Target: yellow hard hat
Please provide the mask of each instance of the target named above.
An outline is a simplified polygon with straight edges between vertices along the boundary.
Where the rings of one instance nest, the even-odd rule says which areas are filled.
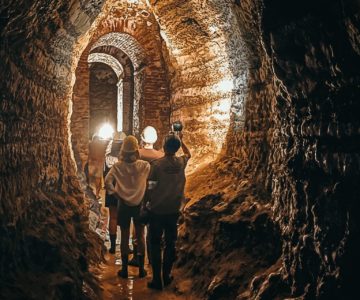
[[[139,145],[137,140],[134,136],[130,135],[126,137],[123,142],[121,151],[129,153],[137,151],[139,149]]]

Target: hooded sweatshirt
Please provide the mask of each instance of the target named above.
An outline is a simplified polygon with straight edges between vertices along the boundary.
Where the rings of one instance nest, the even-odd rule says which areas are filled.
[[[143,198],[146,190],[147,178],[149,174],[150,170],[150,165],[148,162],[141,160],[136,160],[135,162],[127,163],[129,162],[120,161],[114,164],[105,179],[105,184],[108,194],[113,195],[113,194],[124,201],[126,205],[131,206],[135,206],[139,205]]]

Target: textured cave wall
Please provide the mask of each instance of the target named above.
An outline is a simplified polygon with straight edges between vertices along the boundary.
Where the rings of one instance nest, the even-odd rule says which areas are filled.
[[[264,41],[272,59],[279,92],[272,108],[272,115],[274,119],[274,129],[271,142],[271,171],[273,175],[272,186],[275,218],[280,225],[284,244],[283,253],[284,264],[293,295],[304,295],[308,298],[331,299],[350,299],[356,285],[354,273],[359,267],[359,159],[359,69],[360,65],[359,38],[359,16],[360,8],[357,1],[319,1],[315,4],[306,1],[293,3],[264,1],[263,19]]]
[[[90,137],[90,127],[89,86],[89,79],[90,73],[88,61],[88,56],[82,55],[79,60],[75,73],[75,77],[76,79],[73,87],[72,98],[71,132],[71,141],[72,147],[75,157],[78,157],[80,161],[78,163],[82,170],[85,165],[88,157],[88,144]]]
[[[188,178],[187,195],[190,199],[180,230],[179,253],[178,267],[182,276],[191,278],[191,288],[200,298],[215,299],[274,299],[276,295],[287,294],[287,286],[280,280],[282,263],[281,252],[282,245],[279,226],[273,219],[272,206],[269,164],[270,146],[273,128],[273,118],[271,114],[271,106],[276,96],[277,88],[274,83],[271,61],[263,45],[261,23],[262,4],[256,1],[242,1],[230,5],[225,9],[218,8],[224,15],[231,15],[235,20],[227,24],[235,31],[238,40],[234,51],[233,36],[229,32],[223,42],[230,55],[227,62],[237,86],[229,99],[231,104],[229,126],[226,130],[224,148],[218,160],[211,163]],[[204,276],[195,276],[200,273]]]
[[[69,136],[70,95],[77,52],[81,45],[77,43],[81,34],[86,33],[103,6],[103,2],[92,1],[82,4],[78,2],[30,1],[1,2],[0,53],[1,57],[0,76],[1,104],[0,119],[1,128],[0,193],[1,202],[0,209],[0,299],[41,299],[45,293],[49,299],[79,299],[83,293],[83,281],[89,283],[91,278],[88,266],[101,250],[94,242],[95,236],[88,229],[86,200],[76,179]]]
[[[358,88],[359,40],[358,6],[354,0],[347,3],[340,1],[314,3],[275,1],[239,1],[233,6],[241,31],[241,37],[251,55],[247,55],[249,68],[247,89],[245,95],[245,119],[242,131],[232,126],[228,133],[225,159],[191,176],[187,191],[191,201],[181,227],[179,265],[183,275],[193,277],[191,287],[199,296],[214,299],[250,299],[283,299],[291,295],[303,299],[350,299],[356,285],[354,273],[359,267],[359,222],[358,186],[359,178],[359,120]],[[261,237],[258,241],[248,240],[248,236]],[[273,238],[269,241],[260,233],[265,229],[265,236]],[[189,262],[197,261],[193,269]],[[262,251],[270,255],[266,259]],[[270,241],[281,241],[278,245]],[[206,276],[197,277],[200,272]]]
[[[248,63],[247,56],[249,52],[242,40],[236,16],[233,10],[233,4],[226,1],[181,1],[176,0],[172,1],[149,1],[160,26],[161,34],[168,52],[164,54],[171,79],[170,89],[171,93],[171,121],[182,120],[185,126],[185,139],[191,148],[193,156],[188,171],[192,172],[200,168],[218,157],[219,153],[225,148],[226,136],[231,126],[241,130],[244,120],[244,95],[246,95],[248,76]]]
[[[107,65],[99,63],[95,63],[90,69],[89,91],[90,121],[90,136],[98,132],[103,123],[108,122],[115,129],[117,125],[117,105],[118,89],[117,85],[118,79],[112,68]]]

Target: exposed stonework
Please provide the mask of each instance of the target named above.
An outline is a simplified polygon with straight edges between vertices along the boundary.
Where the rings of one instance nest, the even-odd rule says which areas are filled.
[[[119,49],[123,51],[131,60],[136,72],[140,68],[142,68],[145,64],[146,59],[146,55],[144,51],[135,38],[128,34],[120,32],[110,32],[100,37],[91,47],[90,52],[98,47],[107,46],[111,46]]]
[[[171,85],[172,120],[181,119],[185,124],[185,132],[190,133],[188,142],[192,147],[193,159],[189,166],[189,170],[195,170],[217,157],[225,145],[225,139],[231,124],[238,132],[243,125],[243,108],[247,87],[249,65],[247,58],[248,50],[242,40],[236,16],[232,10],[233,4],[227,1],[210,1],[205,5],[200,1],[149,1],[153,4],[154,12],[159,22],[162,36],[169,50],[168,62],[169,72],[172,76]]]
[[[83,167],[87,159],[88,153],[88,140],[86,137],[89,136],[90,109],[89,104],[89,71],[86,59],[90,55],[86,55],[87,51],[85,50],[79,62],[76,72],[76,80],[73,92],[73,104],[74,108],[71,120],[72,143],[74,151],[79,152]],[[95,49],[89,54],[94,54],[99,53],[109,55],[115,59],[121,64],[124,73],[122,78],[123,90],[123,115],[126,116],[126,120],[133,120],[132,113],[132,100],[134,97],[134,72],[132,63],[128,56],[123,52],[117,48],[109,46],[102,46]],[[132,131],[132,121],[124,122],[124,126],[123,130],[128,134]]]
[[[118,80],[122,78],[124,75],[124,71],[123,67],[119,61],[117,59],[110,55],[105,53],[90,53],[88,57],[88,63],[102,63],[107,65],[110,66],[115,73],[117,77]]]
[[[90,42],[82,54],[77,70],[77,79],[74,89],[74,106],[72,118],[76,126],[72,126],[73,144],[81,154],[82,160],[86,162],[88,142],[83,139],[79,141],[80,136],[86,135],[88,131],[89,113],[87,88],[88,84],[87,74],[88,70],[84,63],[89,53],[102,52],[112,55],[117,58],[122,65],[129,69],[123,80],[124,96],[124,116],[133,120],[131,125],[124,128],[126,133],[132,133],[138,136],[144,126],[151,125],[158,129],[159,139],[155,147],[160,147],[164,135],[170,130],[169,117],[169,98],[168,81],[161,51],[162,47],[157,24],[147,7],[141,4],[133,8],[121,5],[121,3],[116,3],[108,15],[104,16]],[[123,18],[130,12],[138,12],[133,15],[138,16],[136,20],[131,18]],[[79,92],[84,96],[78,97]]]

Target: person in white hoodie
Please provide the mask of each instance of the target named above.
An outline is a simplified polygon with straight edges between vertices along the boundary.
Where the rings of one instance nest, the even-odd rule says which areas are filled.
[[[146,190],[147,180],[150,170],[150,163],[139,159],[139,146],[136,138],[130,135],[125,138],[121,149],[119,162],[115,163],[105,178],[105,185],[108,194],[113,195],[118,199],[118,224],[121,230],[121,250],[122,268],[117,274],[123,278],[128,278],[128,272],[129,239],[130,231],[131,218],[134,224],[138,243],[137,251],[139,266],[139,277],[145,277],[146,273],[144,266],[145,244],[144,229],[144,225],[140,223],[139,219],[141,203],[143,199]]]

